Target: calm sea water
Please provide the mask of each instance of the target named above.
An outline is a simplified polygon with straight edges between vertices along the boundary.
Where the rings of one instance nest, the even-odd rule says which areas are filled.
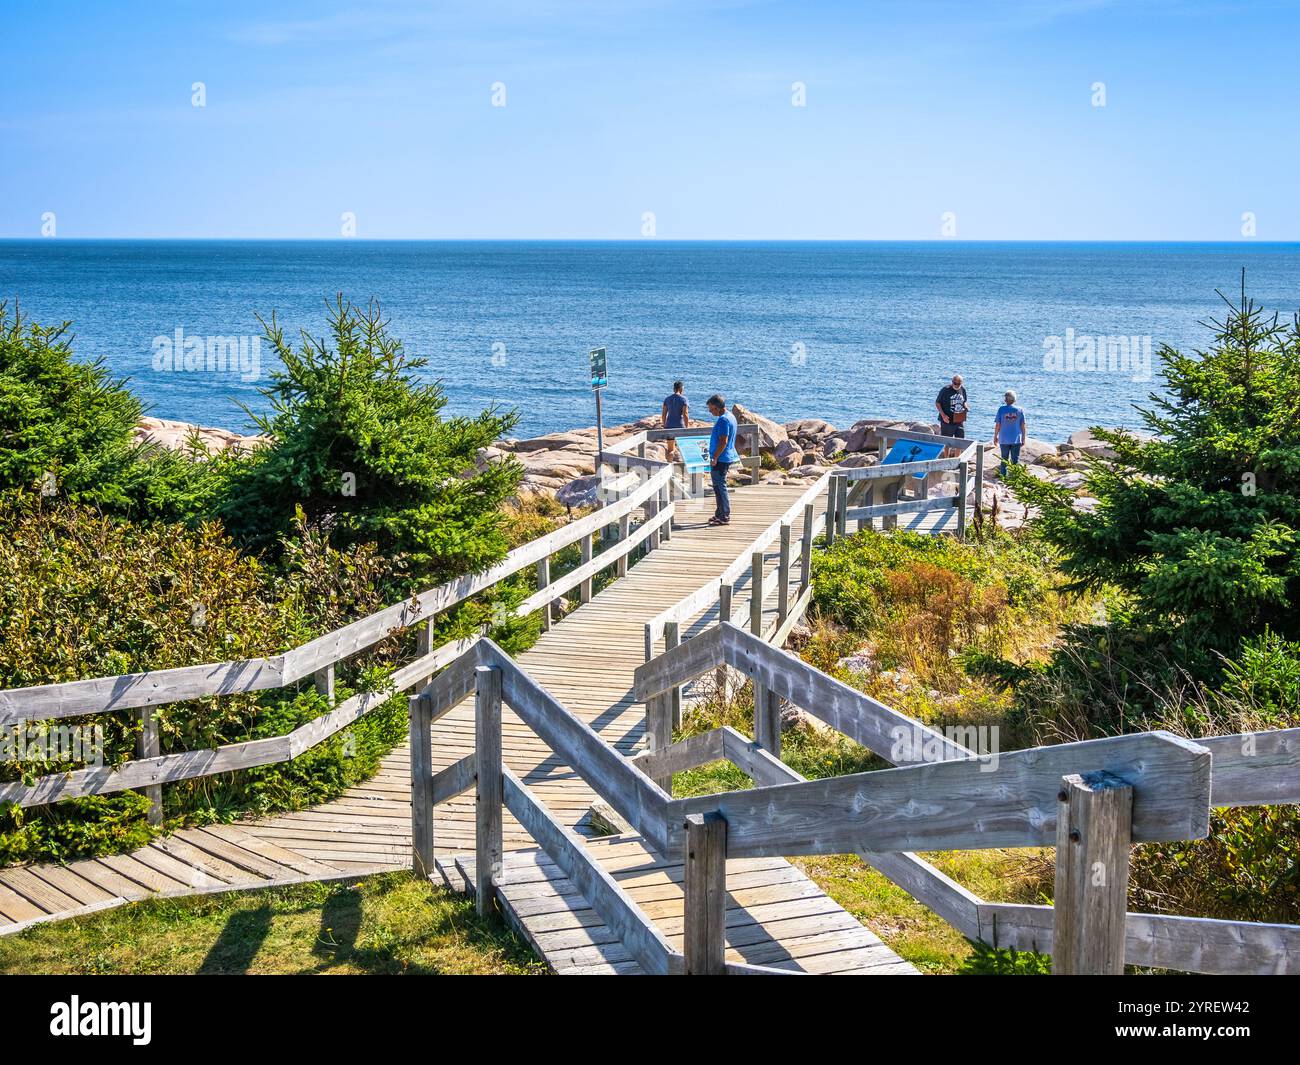
[[[696,412],[714,390],[780,420],[817,415],[842,426],[869,416],[930,417],[936,391],[954,371],[965,375],[977,426],[988,427],[1005,388],[1017,390],[1034,436],[1057,440],[1087,424],[1140,424],[1132,405],[1160,386],[1159,378],[1144,381],[1141,339],[1135,361],[1121,369],[1046,371],[1043,358],[1056,336],[1086,353],[1087,337],[1137,337],[1188,349],[1207,346],[1211,334],[1198,323],[1225,310],[1214,290],[1237,293],[1243,266],[1252,296],[1288,317],[1300,307],[1300,244],[862,243],[56,241],[0,241],[0,294],[41,322],[73,321],[78,355],[103,358],[118,376],[128,377],[156,415],[243,430],[249,424],[237,401],[259,408],[270,360],[265,347],[257,379],[250,373],[157,369],[155,337],[257,335],[256,311],[319,335],[325,324],[325,301],[340,292],[357,302],[378,298],[408,350],[429,359],[428,373],[443,380],[453,412],[469,413],[493,402],[518,409],[521,436],[594,423],[585,353],[592,345],[608,347],[611,382],[604,398],[607,424],[656,412],[674,377],[684,378]]]

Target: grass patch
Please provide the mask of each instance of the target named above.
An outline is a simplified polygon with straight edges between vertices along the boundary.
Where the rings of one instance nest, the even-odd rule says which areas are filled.
[[[543,974],[546,968],[502,922],[478,918],[472,900],[421,881],[409,873],[398,872],[365,878],[254,891],[143,901],[98,914],[40,926],[0,940],[0,974],[184,975],[193,974],[390,974],[511,975]]]

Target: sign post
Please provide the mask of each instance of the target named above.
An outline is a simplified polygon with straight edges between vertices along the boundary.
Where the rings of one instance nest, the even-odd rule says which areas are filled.
[[[605,347],[590,349],[589,356],[591,379],[591,386],[595,394],[597,442],[597,467],[598,473],[603,462],[603,429],[601,389],[608,385],[607,357]]]

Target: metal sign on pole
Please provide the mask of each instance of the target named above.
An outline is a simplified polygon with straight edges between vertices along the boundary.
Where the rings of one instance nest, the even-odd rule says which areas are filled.
[[[603,460],[603,429],[601,389],[608,385],[607,355],[604,347],[590,349],[589,358],[591,377],[591,386],[595,394],[596,406],[597,455],[598,471]]]

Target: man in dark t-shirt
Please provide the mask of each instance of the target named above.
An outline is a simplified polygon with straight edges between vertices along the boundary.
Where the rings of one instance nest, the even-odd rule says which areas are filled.
[[[661,423],[664,429],[685,428],[689,425],[689,407],[684,392],[684,383],[680,380],[673,383],[673,392],[663,402]],[[666,438],[665,443],[667,461],[672,462],[678,458],[677,449],[673,438]]]
[[[969,409],[967,393],[961,375],[954,375],[951,380],[951,384],[943,387],[938,394],[935,404],[940,416],[940,434],[946,437],[965,438],[964,425]]]

